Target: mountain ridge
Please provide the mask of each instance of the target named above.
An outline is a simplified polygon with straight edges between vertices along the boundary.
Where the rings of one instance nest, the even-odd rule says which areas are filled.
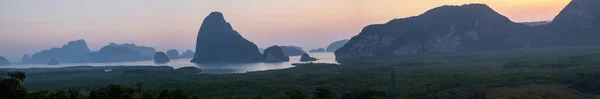
[[[363,57],[391,57],[424,53],[457,52],[479,51],[518,48],[522,48],[528,45],[521,42],[526,42],[527,35],[525,32],[529,26],[522,24],[516,23],[484,4],[466,4],[459,6],[440,6],[427,11],[420,15],[405,18],[395,19],[383,24],[375,24],[366,26],[357,36],[352,37],[348,43],[334,53],[337,61],[351,60]]]

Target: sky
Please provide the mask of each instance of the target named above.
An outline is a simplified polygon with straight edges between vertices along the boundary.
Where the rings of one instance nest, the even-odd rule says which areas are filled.
[[[24,54],[30,54],[54,47],[60,47],[70,41],[84,38],[91,50],[98,50],[111,42],[120,43],[133,43],[140,45],[153,47],[160,51],[165,51],[169,49],[177,49],[181,51],[187,49],[194,50],[197,33],[202,21],[210,12],[217,11],[222,12],[226,20],[243,36],[263,48],[274,45],[291,45],[300,46],[307,50],[314,48],[323,48],[333,41],[350,38],[358,34],[363,27],[372,24],[384,23],[392,19],[416,16],[432,8],[444,5],[459,5],[473,3],[482,3],[488,5],[498,12],[506,16],[515,22],[522,22],[551,20],[572,0],[0,0],[0,56],[4,56],[14,63],[18,63]]]

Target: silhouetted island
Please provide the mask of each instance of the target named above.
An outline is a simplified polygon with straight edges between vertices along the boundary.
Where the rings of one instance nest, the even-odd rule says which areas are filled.
[[[156,52],[154,56],[154,59],[153,59],[156,64],[162,64],[170,62],[170,60],[168,56],[163,52]]]
[[[316,49],[312,49],[308,52],[313,53],[325,52],[327,51],[323,48],[318,48]]]
[[[43,50],[32,55],[31,57],[32,63],[43,64],[49,63],[48,62],[48,60],[54,59],[59,60],[64,63],[68,63],[79,62],[85,61],[85,60],[84,56],[89,53],[90,53],[90,49],[88,48],[87,43],[83,40],[77,40],[75,41],[71,41],[67,43],[67,44],[60,48],[52,48],[48,50]]]
[[[179,51],[175,49],[170,49],[172,50],[168,50],[166,53],[170,60],[171,59],[176,59],[180,58]]]
[[[290,45],[288,46],[279,46],[287,56],[298,56],[303,54],[306,53],[301,47],[299,47]]]
[[[31,63],[31,57],[29,55],[25,54],[25,56],[24,54],[21,60],[21,64],[27,64]]]
[[[330,43],[332,44],[329,44],[327,48],[326,47],[327,52],[334,52],[338,49],[345,45],[349,40],[350,39],[344,39],[342,40],[337,41]]]
[[[233,30],[232,26],[227,22],[225,20],[222,13],[218,12],[212,12],[205,18],[202,24],[198,33],[196,45],[195,58],[190,62],[199,63],[212,63],[245,62],[259,62],[263,60],[262,55],[259,51],[257,46],[253,43],[242,37],[237,31]]]
[[[110,43],[109,46],[121,46],[126,47],[135,51],[141,54],[142,55],[150,57],[152,57],[156,51],[153,47],[143,46],[139,46],[135,44],[131,43],[119,44],[121,45],[114,43]]]
[[[274,46],[268,47],[268,48],[264,50],[263,55],[264,61],[267,62],[282,62],[289,61],[289,57],[285,55],[281,48],[279,46],[275,45]]]
[[[194,52],[190,50],[187,50],[181,54],[180,58],[194,58]]]
[[[104,63],[110,62],[122,62],[139,61],[150,60],[153,58],[140,54],[140,53],[129,48],[125,46],[117,45],[113,44],[109,44],[109,45],[102,48],[97,52],[93,52],[87,55],[89,60],[85,62],[89,62]]]
[[[10,61],[6,58],[2,56],[0,56],[0,66],[12,65]]]
[[[309,61],[315,61],[319,59],[310,56],[309,54],[305,53],[304,55],[303,53],[300,59],[300,61],[304,61],[302,62]]]

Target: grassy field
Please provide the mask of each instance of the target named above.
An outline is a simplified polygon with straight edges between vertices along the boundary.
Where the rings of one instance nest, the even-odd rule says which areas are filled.
[[[143,83],[144,91],[158,92],[163,89],[180,89],[190,96],[197,96],[203,99],[237,98],[242,99],[255,98],[259,99],[264,98],[278,99],[289,96],[291,92],[298,92],[310,98],[316,97],[315,88],[323,88],[331,91],[334,98],[346,98],[353,99],[360,96],[376,97],[386,99],[392,95],[391,66],[395,66],[398,96],[407,99],[434,99],[438,98],[449,99],[453,98],[460,99],[468,98],[477,99],[483,98],[500,99],[515,98],[519,99],[526,98],[574,99],[581,98],[596,98],[600,93],[600,47],[592,46],[581,47],[533,49],[523,49],[462,53],[437,53],[398,57],[383,60],[377,59],[357,61],[353,63],[335,64],[300,64],[293,68],[234,74],[197,74],[194,70],[176,69],[169,67],[154,67],[150,66],[130,67],[109,66],[105,67],[74,67],[50,69],[41,68],[27,69],[17,69],[12,71],[23,71],[27,73],[27,77],[23,84],[28,90],[48,90],[52,91],[70,89],[76,90],[83,93],[89,93],[90,90],[103,87],[109,84],[118,84],[132,86],[139,82]],[[105,72],[106,68],[113,71]]]

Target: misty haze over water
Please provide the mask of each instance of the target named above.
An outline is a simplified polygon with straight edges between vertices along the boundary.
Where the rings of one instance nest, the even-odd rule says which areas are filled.
[[[275,69],[281,69],[293,67],[293,63],[309,63],[307,62],[300,62],[300,56],[290,56],[290,62],[268,62],[246,63],[231,63],[209,64],[196,64],[190,62],[191,58],[187,58],[177,59],[172,60],[168,63],[162,64],[156,64],[151,60],[144,61],[126,62],[104,63],[65,63],[57,65],[37,64],[18,64],[0,67],[0,69],[5,68],[55,68],[77,66],[170,66],[174,68],[178,68],[191,66],[195,66],[202,69],[202,73],[216,74],[233,73],[242,73],[254,71],[259,71]],[[332,53],[322,52],[324,53],[309,53],[313,57],[320,59],[312,63],[337,63],[335,60],[335,55]]]

